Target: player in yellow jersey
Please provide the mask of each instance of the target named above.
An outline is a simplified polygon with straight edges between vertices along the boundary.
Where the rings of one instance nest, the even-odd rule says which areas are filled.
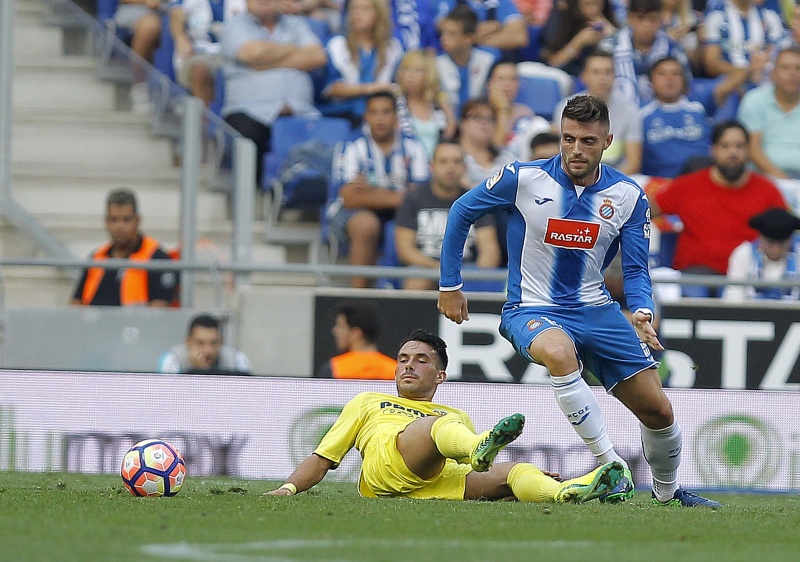
[[[398,396],[379,393],[361,393],[346,404],[340,416],[311,455],[300,463],[283,485],[268,494],[275,495],[291,495],[309,489],[321,481],[328,471],[337,467],[347,452],[355,445],[363,458],[358,490],[363,497],[397,496],[422,499],[487,500],[515,498],[521,501],[546,502],[583,502],[605,495],[618,484],[623,474],[623,466],[617,462],[609,463],[582,477],[562,482],[531,464],[510,462],[492,464],[497,453],[519,436],[524,424],[524,415],[514,414],[498,422],[492,430],[477,434],[467,414],[460,410],[431,402],[437,388],[446,378],[447,355],[445,342],[433,334],[418,330],[408,336],[399,351],[395,378]]]

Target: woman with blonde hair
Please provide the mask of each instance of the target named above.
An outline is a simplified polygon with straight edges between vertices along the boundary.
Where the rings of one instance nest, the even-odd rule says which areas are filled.
[[[441,140],[451,139],[455,134],[457,122],[446,95],[441,89],[434,54],[421,50],[407,52],[403,57],[396,73],[396,81],[399,105],[398,109],[400,126],[405,134],[415,136],[425,147],[429,157],[432,157],[435,146]]]
[[[363,116],[367,96],[380,91],[392,91],[392,77],[403,53],[402,45],[394,36],[387,0],[352,0],[347,4],[345,34],[332,37],[326,47],[328,58],[325,85],[322,92],[323,101],[319,105],[323,114],[348,118],[355,124],[359,124]]]
[[[699,69],[700,63],[700,55],[698,29],[702,23],[700,18],[692,8],[692,0],[662,0],[662,27],[669,37],[678,42],[682,46],[690,61],[693,69]]]

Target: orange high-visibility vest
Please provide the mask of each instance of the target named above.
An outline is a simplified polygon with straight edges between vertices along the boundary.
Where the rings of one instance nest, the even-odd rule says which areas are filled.
[[[126,268],[122,277],[120,289],[120,301],[122,306],[146,304],[149,302],[148,277],[148,270]],[[90,305],[106,271],[101,268],[93,267],[88,270],[81,298],[82,305]],[[151,237],[143,236],[140,248],[129,256],[130,261],[149,261],[159,247],[159,243]],[[108,243],[97,250],[92,259],[99,261],[107,260],[112,244]]]
[[[377,351],[351,351],[334,357],[330,360],[331,364],[332,377],[339,379],[394,380],[397,361]]]

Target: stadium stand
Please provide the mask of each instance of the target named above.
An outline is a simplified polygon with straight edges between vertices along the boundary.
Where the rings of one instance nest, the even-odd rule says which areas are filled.
[[[310,244],[310,261],[316,262],[319,258],[320,229],[317,221],[305,226],[298,224],[287,230],[278,223],[282,211],[288,209],[322,212],[332,183],[330,172],[333,152],[339,144],[348,140],[353,136],[349,121],[345,119],[325,117],[317,118],[283,117],[277,119],[272,128],[272,151],[264,157],[264,176],[262,184],[266,197],[264,208],[265,227],[264,241],[304,242]],[[306,151],[307,163],[296,159],[290,162],[286,159],[303,146],[310,151],[317,151],[316,156]],[[326,161],[327,169],[323,173],[323,165]]]

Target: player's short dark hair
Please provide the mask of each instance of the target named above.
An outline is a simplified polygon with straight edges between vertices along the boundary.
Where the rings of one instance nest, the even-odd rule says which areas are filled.
[[[456,5],[445,17],[444,19],[458,23],[465,34],[473,34],[476,32],[479,21],[477,14],[465,3]]]
[[[372,343],[376,342],[380,333],[380,329],[379,312],[377,307],[374,303],[366,301],[352,301],[341,304],[337,310],[337,315],[343,315],[349,328],[356,328],[360,329],[364,337],[368,342]]]
[[[120,188],[113,191],[108,195],[107,202],[107,210],[109,210],[112,205],[117,206],[121,206],[130,205],[133,209],[134,213],[138,214],[136,196],[130,189],[124,188]]]
[[[738,129],[742,131],[745,137],[745,141],[749,143],[750,135],[745,126],[740,122],[736,120],[727,120],[719,123],[712,128],[711,139],[712,145],[716,145],[727,130],[732,129]]]
[[[609,125],[609,113],[608,108],[604,101],[596,97],[588,95],[579,95],[570,99],[566,104],[562,114],[562,121],[568,118],[583,124],[598,122],[607,126]]]
[[[190,336],[195,328],[199,327],[215,329],[219,331],[221,330],[221,324],[220,320],[208,314],[199,314],[192,319],[188,328],[187,336]]]
[[[662,0],[630,0],[628,11],[628,13],[648,14],[655,12],[661,12],[663,8],[663,4]]]
[[[371,94],[367,96],[366,101],[366,105],[369,105],[369,102],[374,99],[387,99],[391,102],[394,109],[397,110],[397,105],[396,98],[391,92],[385,91],[379,91]]]
[[[561,140],[559,135],[551,132],[544,132],[536,135],[531,139],[530,146],[531,153],[533,153],[539,146],[551,144],[555,144],[559,145]]]
[[[401,346],[408,342],[414,341],[424,343],[430,346],[434,351],[437,363],[437,367],[441,370],[446,370],[448,363],[448,358],[446,350],[447,346],[443,339],[436,335],[421,329],[417,329],[408,334],[401,344]]]

